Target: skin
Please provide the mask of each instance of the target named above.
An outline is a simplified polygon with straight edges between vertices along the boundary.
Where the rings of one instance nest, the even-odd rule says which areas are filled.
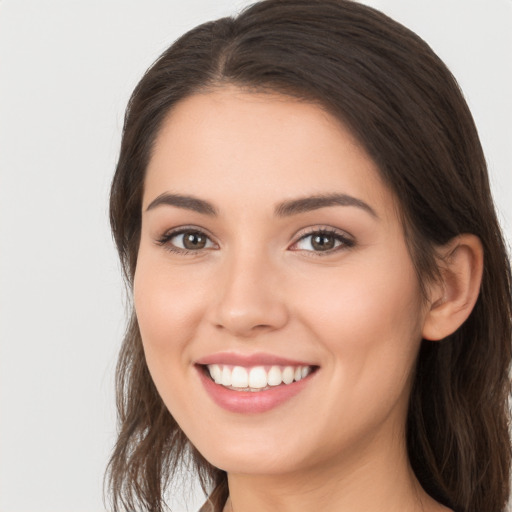
[[[423,301],[398,214],[396,200],[380,178],[376,166],[346,128],[319,107],[279,95],[246,93],[231,86],[186,98],[170,112],[159,133],[147,171],[144,194],[141,238],[134,284],[134,300],[148,366],[164,402],[191,441],[210,463],[228,472],[230,496],[225,510],[244,511],[363,510],[368,511],[434,511],[447,510],[425,494],[413,474],[406,453],[404,427],[414,365],[425,325],[431,326],[432,301]],[[238,414],[219,408],[206,393],[194,364],[199,358],[219,352],[246,354],[262,352],[309,362],[320,367],[300,393],[279,406],[261,414]],[[346,194],[367,204],[374,213],[360,206],[333,205],[284,216],[275,215],[275,207],[283,201],[331,193]],[[187,252],[173,252],[182,240],[178,237],[159,243],[169,231],[186,225],[209,236],[206,248]],[[216,216],[166,204],[147,207],[163,193],[181,194],[208,201],[218,212]],[[313,251],[308,234],[324,228],[350,240],[348,244],[338,241],[334,251]]]

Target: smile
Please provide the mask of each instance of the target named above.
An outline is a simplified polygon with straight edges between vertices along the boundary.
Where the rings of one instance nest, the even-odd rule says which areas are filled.
[[[245,414],[263,413],[284,404],[308,387],[320,368],[316,365],[301,361],[297,361],[266,354],[243,355],[230,353],[223,353],[201,358],[195,362],[195,366],[206,393],[215,404],[232,413]]]
[[[297,382],[308,376],[313,370],[313,366],[283,366],[273,365],[269,367],[261,366],[248,367],[218,364],[211,364],[206,367],[211,378],[215,383],[234,391],[257,392],[264,391],[276,386],[287,385]]]

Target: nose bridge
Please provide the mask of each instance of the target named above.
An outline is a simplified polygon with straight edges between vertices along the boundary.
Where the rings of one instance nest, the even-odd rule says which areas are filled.
[[[215,307],[214,322],[217,328],[223,328],[237,336],[251,336],[258,332],[279,329],[287,323],[288,315],[284,298],[275,285],[279,277],[279,270],[264,248],[254,248],[249,245],[232,251],[225,258],[219,276],[218,300]]]

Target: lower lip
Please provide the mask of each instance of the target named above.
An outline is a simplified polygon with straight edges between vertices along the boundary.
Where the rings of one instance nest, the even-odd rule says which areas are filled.
[[[310,374],[305,378],[287,385],[283,384],[264,391],[258,391],[254,392],[246,391],[234,391],[216,383],[206,375],[202,367],[198,367],[198,372],[204,387],[214,402],[221,407],[231,412],[247,414],[256,413],[262,413],[277,407],[290,399],[296,395],[307,386],[314,373]]]

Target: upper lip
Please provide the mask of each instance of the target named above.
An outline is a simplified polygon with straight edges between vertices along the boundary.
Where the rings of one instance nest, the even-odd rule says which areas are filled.
[[[271,354],[264,353],[242,354],[230,352],[221,352],[202,357],[195,361],[196,364],[201,365],[224,364],[229,365],[246,367],[261,366],[315,366],[311,363],[287,358]]]

